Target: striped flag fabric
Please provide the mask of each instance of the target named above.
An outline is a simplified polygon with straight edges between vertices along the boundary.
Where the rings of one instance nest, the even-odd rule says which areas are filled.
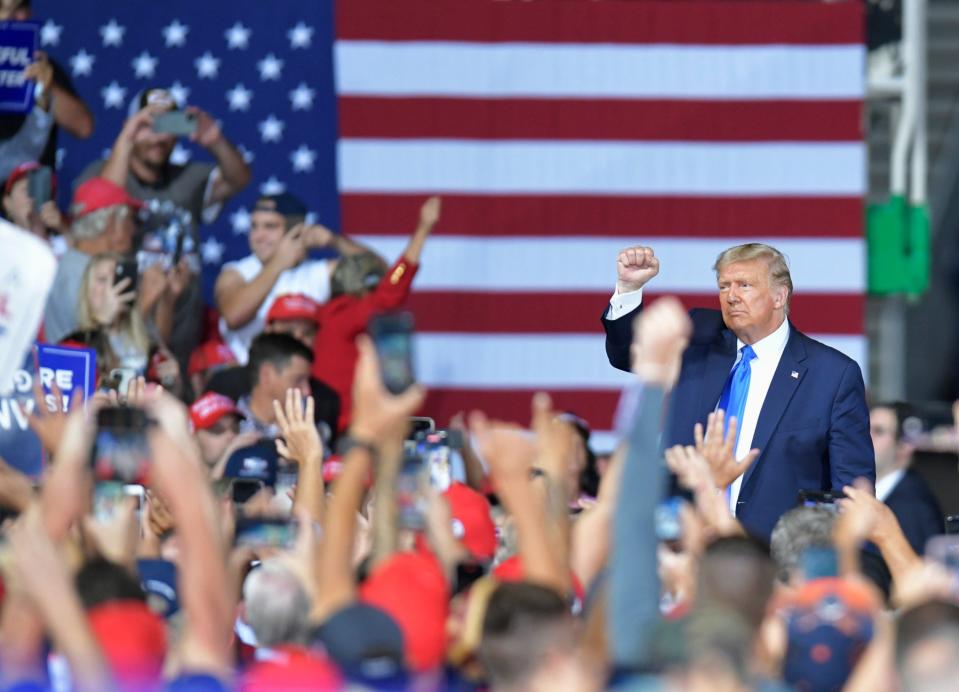
[[[799,329],[850,355],[865,368],[863,203],[866,167],[862,127],[865,52],[861,3],[589,0],[459,2],[455,0],[350,0],[335,7],[334,67],[339,119],[338,176],[343,230],[393,258],[401,252],[425,196],[436,192],[444,196],[443,219],[427,245],[411,304],[417,320],[417,375],[431,389],[427,408],[443,425],[453,412],[479,407],[503,419],[528,421],[530,394],[547,389],[559,408],[582,415],[599,434],[593,447],[608,448],[614,408],[625,375],[608,366],[599,318],[614,286],[616,256],[620,248],[639,243],[654,247],[663,267],[647,295],[675,293],[689,306],[718,307],[712,263],[724,247],[755,240],[773,244],[789,256],[796,291],[790,317]]]

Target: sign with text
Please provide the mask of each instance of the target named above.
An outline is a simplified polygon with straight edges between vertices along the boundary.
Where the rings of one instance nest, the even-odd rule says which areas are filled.
[[[0,112],[28,113],[33,105],[35,82],[24,77],[24,70],[33,62],[38,43],[38,24],[31,22],[0,22]]]
[[[94,394],[96,382],[96,354],[92,349],[74,348],[45,344],[37,344],[35,353],[29,352],[19,368],[5,386],[0,387],[0,457],[16,469],[32,477],[37,477],[43,470],[44,453],[40,441],[29,425],[29,419],[37,407],[34,392],[34,378],[39,376],[44,392],[44,404],[48,412],[58,410],[53,391],[55,384],[63,399],[60,409],[68,407],[76,390],[82,390],[85,402]]]

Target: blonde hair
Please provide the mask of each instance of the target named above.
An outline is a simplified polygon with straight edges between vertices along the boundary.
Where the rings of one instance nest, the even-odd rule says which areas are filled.
[[[102,327],[94,317],[89,295],[95,269],[101,264],[108,261],[120,263],[124,258],[117,253],[101,253],[91,258],[84,271],[81,281],[79,292],[77,308],[77,315],[78,327],[85,330],[96,330]],[[115,324],[106,326],[106,330],[114,330],[124,333],[138,350],[148,356],[150,348],[150,340],[145,323],[135,305],[131,305],[129,309],[122,313]]]
[[[787,292],[784,310],[788,314],[793,288],[787,257],[778,250],[772,246],[761,243],[748,243],[729,248],[720,253],[713,267],[718,277],[719,273],[726,265],[734,263],[762,259],[766,261],[769,271],[769,280],[771,285],[785,288]]]

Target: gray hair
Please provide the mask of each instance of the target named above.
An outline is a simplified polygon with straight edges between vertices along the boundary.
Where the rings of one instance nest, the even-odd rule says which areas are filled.
[[[821,506],[804,506],[792,509],[780,518],[773,529],[771,537],[771,553],[776,564],[780,581],[786,584],[798,569],[802,555],[809,547],[831,547],[836,515],[833,511]]]
[[[761,243],[748,243],[729,248],[720,253],[713,267],[717,277],[723,267],[729,264],[757,259],[764,259],[767,263],[771,285],[785,288],[787,292],[785,310],[787,314],[793,291],[793,285],[787,259],[784,254],[772,246]]]
[[[310,642],[312,627],[309,619],[311,607],[309,598],[298,578],[279,560],[273,559],[263,562],[249,573],[244,582],[243,595],[247,622],[255,634],[258,646],[268,648],[287,643],[306,645]]]
[[[75,239],[93,239],[104,233],[110,225],[112,219],[123,220],[129,213],[129,207],[124,204],[111,206],[88,213],[75,219],[71,227],[71,233]]]

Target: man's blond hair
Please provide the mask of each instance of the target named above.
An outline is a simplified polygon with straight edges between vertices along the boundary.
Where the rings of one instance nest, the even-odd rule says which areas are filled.
[[[761,243],[748,243],[726,249],[718,256],[713,268],[717,276],[723,267],[732,263],[763,259],[768,263],[770,286],[786,287],[787,293],[785,307],[785,312],[788,314],[793,288],[788,262],[784,254],[774,247]]]

